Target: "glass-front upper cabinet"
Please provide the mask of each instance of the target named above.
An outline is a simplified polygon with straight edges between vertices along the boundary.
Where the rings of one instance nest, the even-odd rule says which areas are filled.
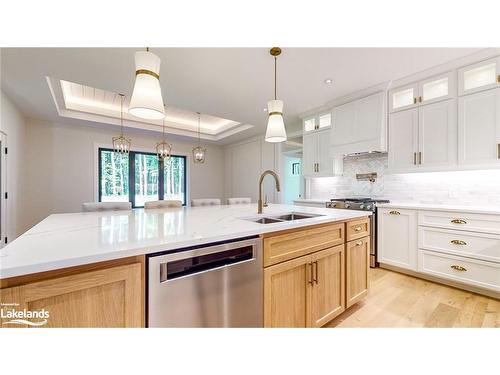
[[[482,62],[467,66],[459,70],[459,95],[464,95],[500,86],[500,57],[496,57],[491,59],[483,61]]]
[[[399,87],[390,91],[389,92],[389,99],[390,111],[393,112],[409,108],[417,105],[418,88],[416,84],[410,84],[410,85]]]
[[[318,115],[303,119],[303,129],[305,133],[316,130],[320,129],[324,129],[329,127],[331,126],[332,118],[331,112],[326,112]]]
[[[425,104],[448,99],[456,96],[455,76],[455,72],[449,72],[438,76],[435,76],[425,80],[419,82],[419,91],[418,102]]]

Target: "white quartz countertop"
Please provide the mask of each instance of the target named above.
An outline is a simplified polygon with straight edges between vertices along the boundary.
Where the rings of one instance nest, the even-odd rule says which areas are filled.
[[[442,211],[457,212],[470,213],[487,214],[491,214],[500,215],[500,206],[477,206],[455,205],[434,204],[420,203],[390,202],[392,203],[377,204],[377,208],[399,208]]]
[[[222,241],[282,230],[329,222],[353,219],[370,215],[367,211],[344,210],[286,205],[270,205],[264,209],[264,214],[257,215],[257,204],[205,207],[189,207],[151,210],[137,209],[129,211],[70,213],[51,215],[9,244],[0,250],[0,279],[132,256],[140,255]],[[242,219],[261,216],[270,216],[287,213],[291,211],[325,215],[301,220],[268,224],[261,224]]]
[[[305,203],[310,203],[325,204],[326,207],[326,202],[330,200],[328,199],[307,199],[301,198],[299,199],[295,199],[294,202]]]

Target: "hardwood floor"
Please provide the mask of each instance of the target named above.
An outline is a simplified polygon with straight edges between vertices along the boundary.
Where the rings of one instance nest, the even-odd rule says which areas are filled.
[[[438,327],[442,328],[453,327],[500,327],[500,300],[487,297],[398,273],[382,269],[370,269],[371,290],[365,299],[330,322],[326,327],[378,327],[382,328],[397,327]]]

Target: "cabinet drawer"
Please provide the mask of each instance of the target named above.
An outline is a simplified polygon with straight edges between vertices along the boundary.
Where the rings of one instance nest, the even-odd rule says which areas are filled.
[[[472,257],[478,259],[500,263],[500,235],[495,235],[461,231],[423,227],[419,227],[419,233],[418,238],[419,248],[459,255],[467,257]]]
[[[346,233],[347,241],[349,241],[365,237],[370,235],[370,219],[367,217],[361,219],[347,222],[347,226]]]
[[[430,251],[423,250],[419,250],[419,260],[418,268],[419,272],[425,273],[439,277],[498,291],[500,291],[500,265],[495,263],[480,261],[451,255],[435,253]]]
[[[264,267],[265,267],[304,255],[344,243],[344,223],[331,224],[294,231],[288,231],[275,234],[268,234],[264,235]]]
[[[478,232],[500,234],[500,215],[474,214],[470,213],[450,212],[428,211],[419,211],[418,220],[420,225],[445,228]]]

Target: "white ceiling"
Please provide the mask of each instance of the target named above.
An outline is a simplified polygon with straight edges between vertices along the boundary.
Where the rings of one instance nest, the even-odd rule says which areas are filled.
[[[266,48],[150,48],[162,59],[160,78],[163,97],[167,105],[183,109],[255,126],[217,142],[225,144],[265,132],[267,115],[263,110],[273,95],[273,61]],[[478,48],[283,48],[283,53],[278,59],[278,98],[284,101],[285,122],[289,130],[297,130],[301,127],[298,114],[342,96],[374,85],[403,77],[478,51]],[[2,48],[2,88],[26,116],[61,122],[72,122],[76,121],[59,117],[47,85],[46,76],[78,83],[108,91],[131,94],[134,82],[134,52],[141,48]],[[327,85],[322,82],[327,78],[333,79],[333,84]]]

